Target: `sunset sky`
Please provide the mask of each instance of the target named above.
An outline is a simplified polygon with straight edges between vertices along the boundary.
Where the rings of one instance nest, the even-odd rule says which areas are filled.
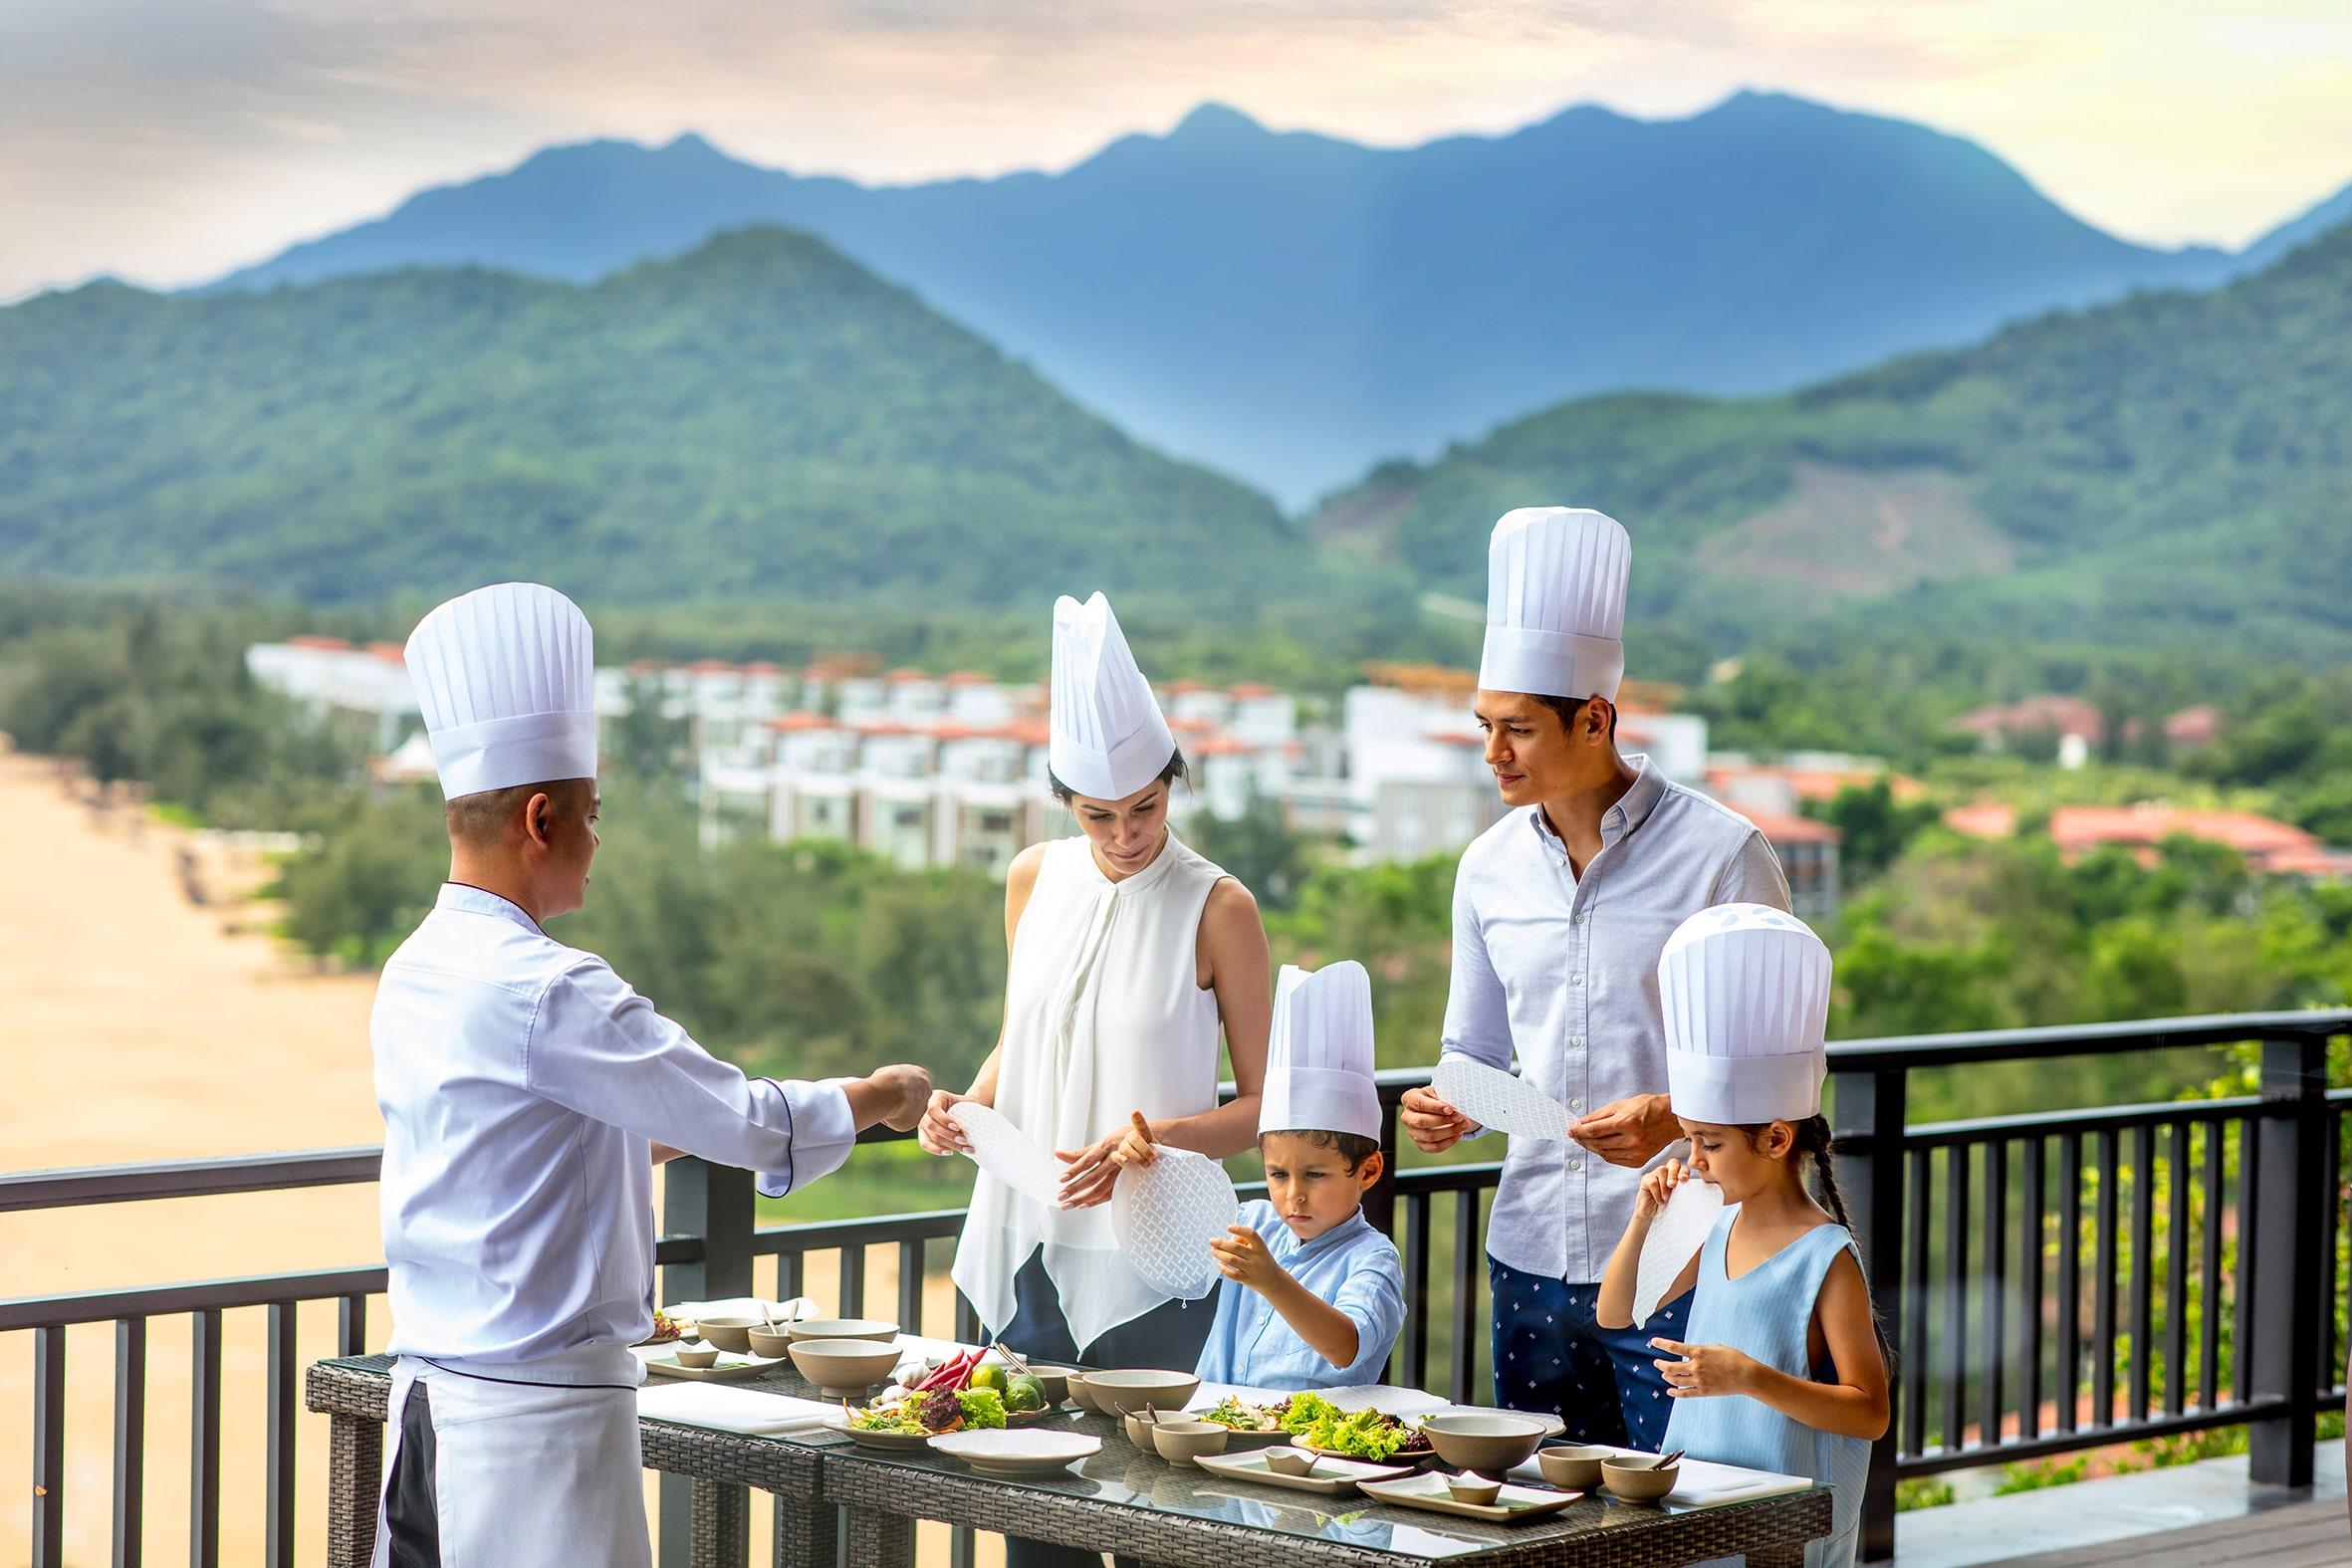
[[[2340,0],[1549,0],[1518,5],[1412,0],[1146,0],[827,3],[814,0],[9,0],[0,9],[0,297],[105,271],[155,285],[194,281],[387,209],[417,187],[500,169],[548,143],[608,134],[655,142],[694,128],[728,151],[762,163],[882,181],[1066,165],[1122,131],[1164,130],[1199,101],[1225,101],[1280,128],[1310,128],[1391,145],[1456,131],[1503,131],[1583,101],[1648,117],[1687,114],[1746,85],[1922,121],[1981,141],[2082,217],[2138,242],[2238,244],[2352,182],[2352,5]]]

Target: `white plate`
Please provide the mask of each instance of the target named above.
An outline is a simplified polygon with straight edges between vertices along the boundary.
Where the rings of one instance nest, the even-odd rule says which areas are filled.
[[[1028,1429],[949,1433],[929,1440],[932,1449],[986,1472],[1004,1475],[1051,1474],[1100,1451],[1100,1440],[1083,1434]]]
[[[1409,1475],[1411,1466],[1383,1465],[1348,1459],[1320,1458],[1311,1473],[1302,1476],[1280,1473],[1270,1466],[1264,1450],[1240,1454],[1198,1456],[1195,1462],[1203,1468],[1231,1478],[1333,1497],[1347,1495],[1363,1481]]]
[[[1495,1504],[1475,1504],[1454,1499],[1443,1475],[1431,1472],[1389,1480],[1372,1480],[1359,1484],[1364,1494],[1389,1502],[1496,1522],[1507,1522],[1536,1517],[1563,1509],[1583,1497],[1583,1492],[1550,1490],[1504,1483]]]

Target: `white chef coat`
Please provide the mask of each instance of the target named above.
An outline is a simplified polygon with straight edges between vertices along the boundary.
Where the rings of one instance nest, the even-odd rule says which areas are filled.
[[[657,1140],[699,1157],[760,1172],[761,1191],[777,1197],[838,1168],[854,1144],[855,1122],[840,1084],[756,1080],[713,1056],[618,978],[602,959],[552,940],[518,905],[483,890],[452,883],[383,969],[371,1021],[375,1087],[386,1128],[379,1193],[394,1352],[547,1384],[589,1380],[563,1372],[575,1351],[631,1345],[651,1331],[654,1238],[649,1142]],[[544,1378],[518,1365],[544,1362]]]

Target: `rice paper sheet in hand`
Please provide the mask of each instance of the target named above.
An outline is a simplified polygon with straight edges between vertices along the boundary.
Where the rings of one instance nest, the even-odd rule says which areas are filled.
[[[1569,1142],[1567,1128],[1571,1118],[1566,1108],[1519,1076],[1461,1057],[1448,1057],[1439,1063],[1432,1074],[1432,1088],[1443,1099],[1477,1123],[1515,1138]]]
[[[1224,1237],[1239,1214],[1235,1188],[1219,1163],[1192,1151],[1161,1146],[1152,1165],[1121,1170],[1111,1200],[1113,1232],[1138,1276],[1150,1285],[1185,1300],[1201,1299],[1215,1287],[1220,1274],[1207,1242]]]
[[[1063,1168],[1051,1151],[1039,1145],[994,1108],[974,1101],[961,1101],[949,1110],[971,1147],[968,1156],[983,1170],[1020,1192],[1051,1207],[1058,1207]]]
[[[1631,1315],[1635,1326],[1645,1326],[1687,1264],[1699,1252],[1725,1207],[1721,1188],[1695,1177],[1686,1176],[1654,1219],[1640,1253]]]

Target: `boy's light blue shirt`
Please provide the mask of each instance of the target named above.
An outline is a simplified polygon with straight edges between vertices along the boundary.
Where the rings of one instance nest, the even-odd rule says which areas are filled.
[[[1242,1206],[1238,1221],[1261,1233],[1275,1259],[1304,1287],[1348,1317],[1357,1330],[1357,1354],[1350,1366],[1335,1367],[1301,1338],[1262,1294],[1229,1279],[1221,1282],[1215,1317],[1197,1371],[1202,1380],[1284,1392],[1378,1383],[1403,1322],[1403,1275],[1397,1248],[1358,1212],[1310,1241],[1298,1242],[1272,1204],[1260,1199]]]

